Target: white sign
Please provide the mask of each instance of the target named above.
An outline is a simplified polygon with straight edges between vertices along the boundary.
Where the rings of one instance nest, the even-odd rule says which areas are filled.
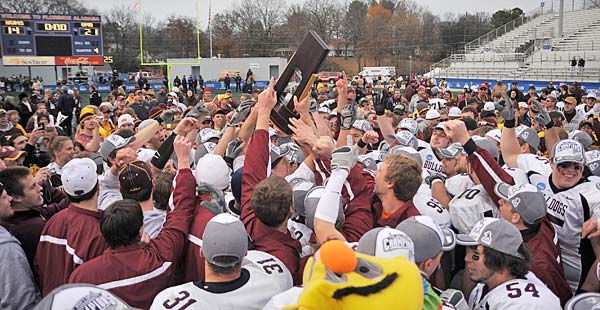
[[[259,63],[250,63],[249,66],[250,69],[256,69],[260,67]]]

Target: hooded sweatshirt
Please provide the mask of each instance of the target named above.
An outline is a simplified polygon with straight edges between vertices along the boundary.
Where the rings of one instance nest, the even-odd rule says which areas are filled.
[[[0,309],[30,309],[34,307],[40,299],[39,291],[34,283],[33,275],[26,257],[20,245],[19,241],[4,228],[0,226]]]

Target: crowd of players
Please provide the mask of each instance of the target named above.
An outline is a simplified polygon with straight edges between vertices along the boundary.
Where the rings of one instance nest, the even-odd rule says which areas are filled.
[[[418,269],[420,276],[401,280],[386,277],[380,284],[405,280],[410,289],[393,291],[387,309],[587,309],[600,291],[598,262],[600,201],[600,153],[596,131],[599,127],[600,106],[594,93],[584,93],[576,86],[566,86],[564,94],[551,88],[522,94],[515,82],[510,90],[499,81],[492,89],[488,83],[453,94],[442,80],[438,86],[426,87],[413,79],[403,93],[392,85],[376,92],[365,80],[348,83],[345,76],[334,85],[318,84],[307,98],[293,98],[297,117],[290,119],[291,136],[270,124],[270,116],[277,102],[273,79],[265,90],[242,95],[238,103],[229,94],[214,96],[206,88],[198,101],[186,106],[178,88],[149,103],[145,90],[111,95],[111,102],[94,102],[78,111],[75,139],[57,134],[61,127],[37,122],[30,131],[4,130],[10,111],[0,110],[0,129],[5,146],[0,148],[0,309],[124,309],[280,309],[294,305],[299,309],[313,309],[306,300],[335,299],[341,309],[360,309],[360,297],[376,305],[387,288],[375,285],[367,294],[355,286],[363,280],[384,278],[377,263],[365,262],[362,255],[383,260],[402,259]],[[343,241],[335,261],[352,262],[350,270],[328,262],[320,247]],[[314,289],[315,281],[348,286],[332,295]],[[44,165],[26,152],[41,149],[51,157]],[[424,296],[416,303],[407,301],[414,289]],[[319,261],[325,265],[322,279],[316,277]],[[48,115],[40,102],[36,115]],[[361,254],[347,254],[345,246]]]

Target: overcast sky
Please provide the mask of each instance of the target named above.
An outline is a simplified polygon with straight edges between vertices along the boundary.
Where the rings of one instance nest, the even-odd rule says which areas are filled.
[[[532,10],[540,5],[540,0],[502,0],[492,1],[470,0],[423,0],[417,1],[420,5],[428,7],[433,13],[442,17],[449,12],[456,14],[460,14],[466,12],[478,12],[483,11],[490,12],[494,12],[500,9],[519,7],[527,12]],[[145,14],[150,13],[159,20],[161,20],[172,14],[194,17],[195,15],[196,0],[140,0]],[[103,12],[115,7],[125,5],[133,7],[136,0],[81,0],[85,5]],[[235,4],[237,0],[214,0],[212,3],[212,10],[213,14],[232,8]],[[199,4],[199,13],[201,24],[203,29],[206,27],[208,18],[209,0],[198,0]],[[299,0],[287,0],[287,4],[294,3],[302,3],[305,1]],[[342,4],[351,0],[339,0]]]

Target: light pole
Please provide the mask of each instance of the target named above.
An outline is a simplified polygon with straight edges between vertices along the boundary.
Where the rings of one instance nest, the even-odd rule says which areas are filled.
[[[409,58],[409,81],[412,77],[412,55],[410,55]]]

